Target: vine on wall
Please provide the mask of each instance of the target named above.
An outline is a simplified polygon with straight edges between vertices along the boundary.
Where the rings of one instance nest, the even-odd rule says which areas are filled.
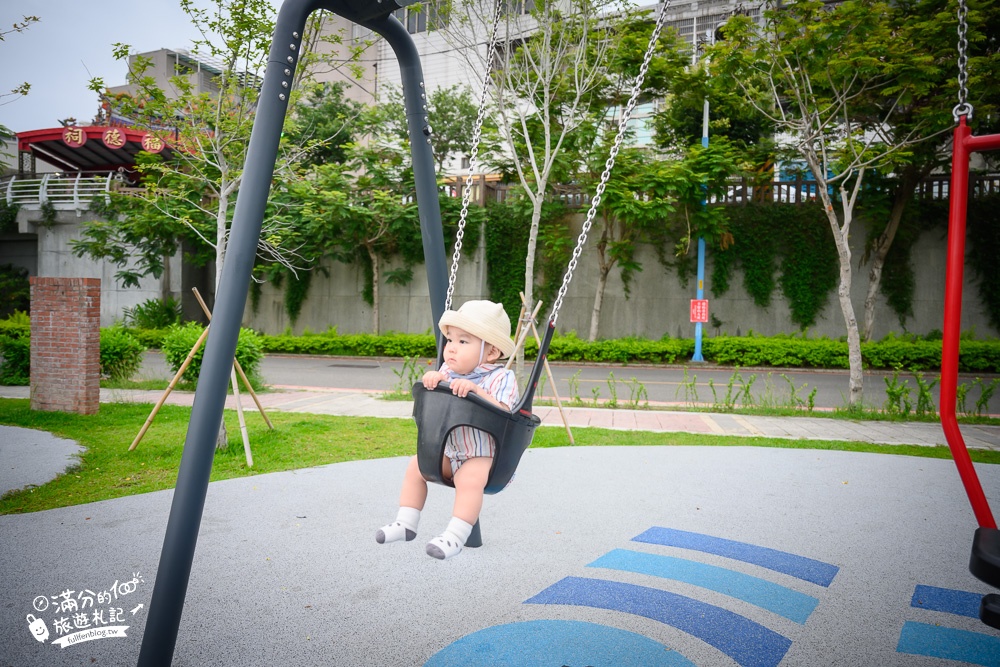
[[[905,330],[906,319],[913,316],[913,301],[916,279],[911,260],[912,250],[917,241],[924,232],[947,225],[948,207],[948,200],[921,200],[909,202],[905,210],[892,244],[886,256],[879,287],[879,291],[886,299],[889,306],[896,315],[901,328]],[[873,236],[881,231],[873,226],[870,232]]]
[[[969,199],[967,217],[967,231],[968,260],[978,280],[977,288],[980,299],[984,306],[991,326],[1000,333],[1000,253],[1000,194],[992,194],[987,196]]]
[[[523,208],[510,203],[490,203],[486,209],[487,219],[485,229],[487,284],[490,300],[501,303],[513,323],[520,312],[519,292],[523,291],[523,284],[530,223],[530,215],[526,216]]]
[[[757,306],[765,308],[769,307],[775,286],[780,286],[791,310],[791,319],[803,329],[813,326],[838,281],[838,261],[828,222],[818,205],[780,205],[766,203],[726,207],[734,243],[725,250],[716,249],[713,253],[712,293],[718,297],[728,292],[733,270],[738,266],[742,267],[744,287]],[[781,275],[775,280],[775,272],[779,270]]]
[[[5,198],[0,199],[0,233],[18,233],[17,218],[17,214],[20,207],[16,204],[8,204]]]
[[[524,290],[524,278],[531,213],[527,200],[509,200],[505,202],[488,205],[485,231],[487,274],[487,286],[491,300],[502,303],[512,322],[519,316],[521,302],[518,294]],[[536,276],[541,276],[541,282],[536,285],[536,299],[550,305],[560,286],[566,266],[572,253],[574,240],[567,208],[562,202],[546,202],[543,207],[537,246]]]

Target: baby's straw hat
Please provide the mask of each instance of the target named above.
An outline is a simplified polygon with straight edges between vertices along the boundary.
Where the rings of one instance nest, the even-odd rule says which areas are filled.
[[[445,334],[445,327],[450,326],[458,327],[496,347],[501,351],[501,357],[507,357],[514,352],[515,344],[511,337],[511,326],[509,318],[501,304],[485,300],[474,300],[465,302],[458,310],[446,310],[439,322],[440,331]]]

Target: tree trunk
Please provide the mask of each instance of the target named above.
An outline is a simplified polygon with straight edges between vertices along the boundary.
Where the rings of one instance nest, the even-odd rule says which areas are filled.
[[[525,308],[526,316],[530,315],[534,308],[533,297],[533,281],[538,232],[544,199],[544,185],[538,189],[542,192],[531,195],[533,204],[531,224],[526,255],[526,262],[524,284]],[[519,381],[524,378],[524,358],[523,349],[518,349],[515,355],[515,374]],[[518,324],[514,323],[514,330]]]
[[[608,242],[609,232],[608,227],[610,223],[606,222],[603,226],[601,237],[597,244],[597,248],[599,259],[599,278],[595,296],[588,340],[595,341],[598,335],[600,318],[603,302],[603,298],[606,287],[607,279],[614,262],[607,260],[606,251]]]
[[[380,272],[379,259],[377,254],[372,246],[366,246],[367,251],[372,265],[372,279],[373,283],[372,287],[373,305],[373,332],[376,336],[380,334],[379,286],[380,280]]]
[[[827,194],[825,182],[816,186],[821,189],[822,198],[833,233],[838,254],[840,274],[838,289],[838,296],[847,331],[849,358],[849,382],[848,405],[850,409],[862,407],[863,391],[863,372],[859,329],[851,298],[852,276],[851,253],[848,241],[852,215],[851,206],[844,201],[844,224],[840,225]]]
[[[589,338],[590,341],[595,341],[598,335],[600,318],[603,302],[603,298],[610,269],[610,265],[606,267],[602,262],[599,272],[599,278],[596,291],[590,327]]]
[[[526,254],[526,264],[524,278],[524,291],[526,303],[526,308],[529,312],[534,308],[533,299],[533,283],[535,267],[535,257],[536,253],[538,232],[544,199],[544,193],[540,194],[536,193],[533,199],[533,205],[531,223]]]
[[[891,247],[899,227],[904,210],[913,197],[915,186],[925,174],[917,174],[909,169],[905,169],[890,214],[889,220],[885,229],[876,241],[872,250],[872,258],[869,273],[869,283],[864,306],[864,326],[863,341],[871,341],[875,317],[875,308],[879,286],[886,257]]]
[[[227,219],[228,197],[224,186],[219,198],[216,222],[216,255],[215,278],[213,307],[218,294],[227,247]],[[225,421],[223,416],[217,436],[216,445],[217,450],[222,450],[228,448],[228,435]]]

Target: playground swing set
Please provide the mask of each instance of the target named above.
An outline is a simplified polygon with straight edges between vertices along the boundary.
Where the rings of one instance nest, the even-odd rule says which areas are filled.
[[[471,181],[485,109],[489,69],[486,74],[474,135],[475,145],[466,182],[450,276],[445,277],[444,243],[422,69],[412,37],[391,12],[413,3],[406,0],[285,0],[279,11],[250,142],[240,196],[237,201],[227,258],[222,270],[213,321],[207,342],[138,662],[139,667],[168,666],[172,661],[210,476],[216,436],[222,416],[242,316],[292,82],[307,18],[312,12],[325,9],[371,30],[386,40],[399,61],[433,320],[437,322],[451,303],[471,191]],[[661,5],[640,71],[555,301],[524,395],[509,413],[475,397],[457,398],[444,383],[429,392],[420,384],[414,385],[414,415],[418,428],[418,466],[426,479],[442,484],[440,463],[447,434],[460,425],[470,425],[494,435],[497,451],[485,492],[493,495],[509,482],[540,421],[530,410],[561,307],[622,142],[669,7],[669,1]],[[1000,149],[1000,135],[973,137],[967,123],[973,108],[967,103],[966,0],[959,0],[960,102],[953,113],[956,117],[942,360],[941,421],[980,528],[975,531],[970,569],[983,582],[1000,589],[1000,536],[959,429],[955,414],[969,159],[971,152]],[[979,614],[984,623],[1000,629],[1000,594],[985,595]],[[496,43],[504,0],[496,0],[490,48]],[[519,345],[533,324],[537,307],[522,323]],[[467,546],[478,546],[481,542],[478,522]],[[439,361],[443,346],[438,338]]]
[[[960,340],[967,209],[969,190],[969,161],[974,152],[1000,150],[1000,134],[973,136],[967,121],[972,118],[973,108],[968,102],[967,8],[966,0],[958,0],[958,46],[959,84],[958,103],[952,111],[957,126],[954,131],[951,181],[949,191],[949,221],[940,387],[940,418],[945,436],[979,526],[974,534],[969,567],[971,573],[985,583],[1000,589],[1000,533],[967,449],[956,417],[958,366]],[[1000,629],[1000,594],[992,593],[982,597],[979,613],[980,620],[988,626]]]

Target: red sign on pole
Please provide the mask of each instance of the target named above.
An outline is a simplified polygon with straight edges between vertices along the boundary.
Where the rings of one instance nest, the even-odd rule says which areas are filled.
[[[708,300],[704,299],[692,299],[690,302],[690,321],[693,323],[708,323]]]

